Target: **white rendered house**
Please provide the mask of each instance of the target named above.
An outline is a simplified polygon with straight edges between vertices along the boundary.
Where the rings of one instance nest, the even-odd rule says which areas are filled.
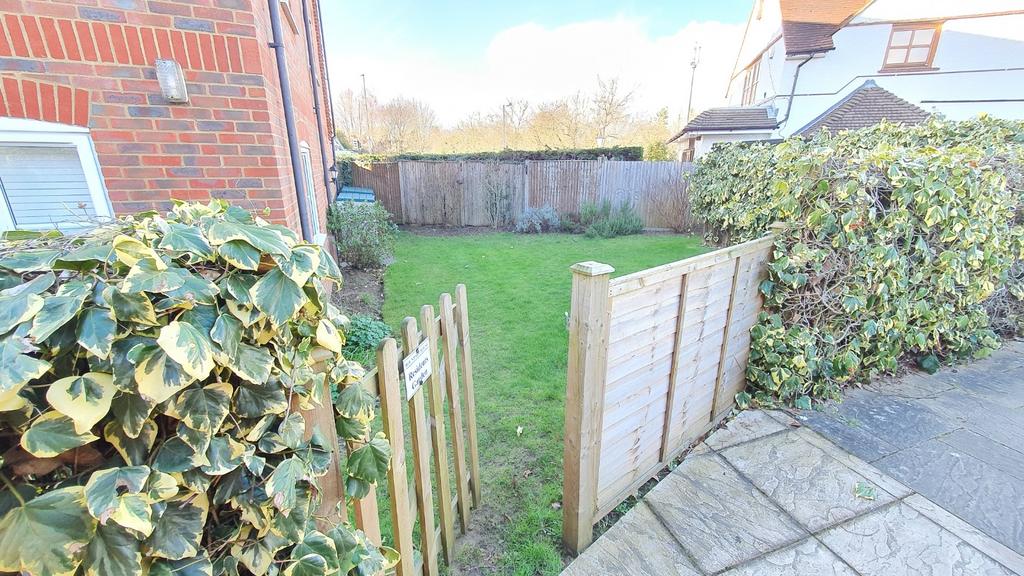
[[[684,161],[701,156],[717,142],[770,139],[812,133],[824,127],[834,130],[858,128],[883,120],[914,123],[936,113],[952,119],[966,119],[983,113],[1006,118],[1024,119],[1024,0],[755,0],[726,95],[728,106],[705,111],[689,122],[670,142],[682,142]]]

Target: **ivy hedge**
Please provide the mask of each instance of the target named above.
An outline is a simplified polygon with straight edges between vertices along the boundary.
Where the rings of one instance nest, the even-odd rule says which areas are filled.
[[[999,345],[996,330],[1015,330],[1022,317],[1024,233],[1020,218],[1024,185],[1024,122],[983,118],[960,122],[937,119],[910,128],[889,124],[835,134],[823,132],[809,140],[790,138],[776,145],[747,143],[719,146],[699,161],[691,186],[693,207],[721,237],[733,242],[761,236],[776,222],[782,222],[767,279],[761,285],[766,307],[752,331],[752,346],[747,375],[751,388],[737,400],[780,401],[808,405],[812,397],[835,397],[841,385],[895,370],[903,359],[916,358],[924,369],[936,370],[941,359],[985,355]]]
[[[314,515],[320,502],[316,480],[338,464],[319,429],[307,439],[302,411],[327,400],[325,383],[339,388],[337,427],[342,438],[358,441],[366,437],[374,412],[374,398],[355,382],[361,369],[342,358],[344,318],[329,303],[325,283],[341,280],[337,265],[320,247],[302,243],[290,229],[268,223],[217,200],[208,204],[179,204],[166,217],[146,212],[79,234],[12,232],[0,247],[0,448],[0,571],[45,576],[75,574],[101,575],[378,574],[392,561],[347,524],[330,525]],[[387,472],[391,447],[380,435],[349,452],[343,476],[350,496],[361,496]]]

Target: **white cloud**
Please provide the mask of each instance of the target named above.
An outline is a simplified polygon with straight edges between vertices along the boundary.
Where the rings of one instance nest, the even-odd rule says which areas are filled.
[[[693,100],[694,111],[723,103],[728,78],[731,73],[742,32],[742,25],[713,22],[692,22],[670,35],[650,36],[642,19],[620,17],[567,24],[551,28],[532,23],[507,28],[494,36],[482,56],[458,62],[443,61],[426,50],[388,54],[356,53],[330,54],[332,62],[342,73],[333,76],[334,89],[359,88],[359,72],[366,71],[371,90],[384,100],[400,95],[412,96],[431,104],[442,123],[451,124],[473,112],[496,111],[507,98],[538,102],[594,90],[598,75],[605,79],[617,77],[623,87],[634,90],[634,112],[651,112],[668,105],[673,116],[685,112],[690,76],[689,62],[695,42],[702,46]]]

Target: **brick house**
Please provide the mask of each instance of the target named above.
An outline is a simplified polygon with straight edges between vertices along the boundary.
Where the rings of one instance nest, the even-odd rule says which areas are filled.
[[[323,242],[331,176],[333,131],[318,0],[0,0],[0,204],[0,229],[69,226],[83,218],[169,209],[172,199],[195,200],[221,198],[256,211],[267,210],[267,219],[301,231],[307,239]],[[184,79],[187,103],[175,91],[175,77]],[[157,62],[167,74],[158,79]]]

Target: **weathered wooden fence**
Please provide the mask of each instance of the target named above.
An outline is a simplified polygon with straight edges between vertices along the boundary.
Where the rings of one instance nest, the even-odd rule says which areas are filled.
[[[400,553],[397,576],[438,575],[441,553],[448,564],[453,560],[456,516],[461,534],[468,530],[470,510],[480,506],[481,498],[473,376],[466,288],[458,285],[454,304],[449,294],[441,294],[439,314],[435,316],[434,306],[426,305],[421,308],[419,327],[415,318],[408,317],[403,321],[401,353],[395,339],[385,339],[377,349],[377,366],[363,377],[362,384],[379,397],[383,428],[393,451],[387,486],[394,548]],[[407,398],[401,385],[403,356],[411,354],[423,339],[428,342],[431,375],[424,385]],[[355,524],[375,543],[381,543],[380,513],[375,489],[354,504]],[[403,419],[406,412],[410,426],[411,452],[407,452]],[[413,468],[414,487],[409,486],[408,466]],[[449,465],[449,448],[454,462],[454,483]],[[415,528],[418,523],[420,539],[414,543]],[[450,425],[451,447],[445,434]]]
[[[735,395],[744,388],[751,329],[762,306],[759,284],[764,279],[773,241],[771,236],[610,280],[611,266],[592,261],[573,265],[564,446],[563,541],[575,553],[590,545],[593,525],[721,420],[731,407]]]
[[[694,229],[699,226],[690,213],[686,176],[693,168],[689,163],[597,160],[553,160],[545,161],[407,161],[378,163],[353,167],[353,186],[373,188],[378,199],[401,223],[419,225],[499,226],[516,219],[526,207],[538,208],[549,206],[561,213],[578,213],[584,203],[608,200],[616,204],[630,202],[642,216],[648,228]]]

